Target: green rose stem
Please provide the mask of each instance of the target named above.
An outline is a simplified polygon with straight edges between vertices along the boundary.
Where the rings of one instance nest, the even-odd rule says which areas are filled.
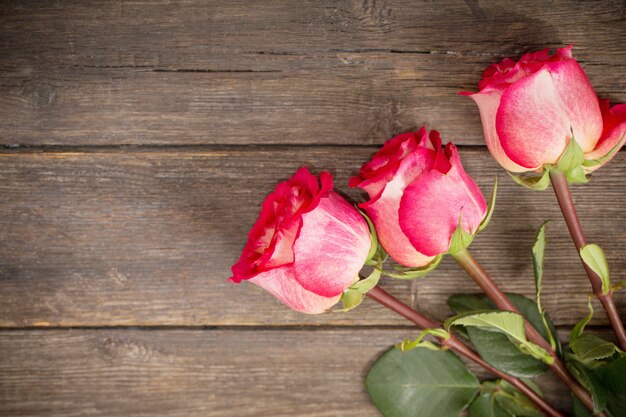
[[[565,174],[557,170],[550,170],[550,176],[552,185],[565,220],[579,255],[581,248],[587,244],[586,239],[577,214]],[[584,268],[590,280],[594,295],[598,298],[605,310],[621,349],[626,351],[626,332],[617,310],[612,296],[613,292],[603,293],[601,278],[583,262]]]
[[[541,410],[547,415],[553,417],[564,417],[564,415],[555,409],[538,394],[519,379],[508,375],[492,367],[488,364],[475,352],[452,335],[448,338],[439,338],[441,345],[454,351],[468,359],[476,363],[498,377],[510,383],[532,401]],[[442,328],[442,325],[423,315],[384,290],[377,286],[366,293],[368,297],[397,313],[415,324],[421,329],[434,328]]]
[[[488,297],[498,308],[515,312],[519,314],[519,311],[504,293],[499,289],[495,283],[487,273],[475,259],[471,255],[467,249],[464,249],[451,255],[456,261],[485,293]],[[546,350],[554,359],[551,369],[562,381],[581,401],[589,410],[593,412],[594,408],[593,400],[589,394],[569,373],[563,363],[547,341],[542,337],[538,331],[525,320],[525,328],[528,339]],[[601,412],[594,415],[606,417],[605,413]]]

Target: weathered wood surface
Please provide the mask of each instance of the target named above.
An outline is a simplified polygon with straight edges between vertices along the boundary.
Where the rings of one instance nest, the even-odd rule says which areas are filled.
[[[361,381],[374,358],[402,339],[417,336],[413,331],[388,329],[318,330],[151,330],[79,330],[17,331],[4,332],[0,338],[0,414],[4,416],[152,416],[255,417],[260,416],[309,417],[378,416],[377,412],[370,404]],[[568,408],[567,393],[553,375],[547,374],[537,380],[547,394],[547,399],[557,407]],[[483,377],[490,376],[472,365],[473,370]]]
[[[626,38],[625,7],[622,1],[539,1],[503,3],[499,1],[377,1],[371,0],[302,2],[265,0],[252,3],[219,0],[174,2],[153,0],[126,2],[67,1],[5,2],[0,9],[0,144],[52,144],[242,144],[251,143],[304,144],[379,144],[395,133],[426,123],[439,128],[460,144],[483,144],[476,108],[469,99],[456,96],[458,91],[475,89],[482,70],[490,63],[525,51],[574,43],[576,52],[598,92],[617,101],[626,101],[624,78],[626,55],[622,42]]]
[[[363,391],[362,378],[374,356],[402,338],[416,336],[406,322],[369,301],[351,313],[308,316],[292,312],[252,284],[232,285],[225,281],[266,194],[302,164],[334,173],[337,187],[355,199],[360,196],[344,184],[377,147],[394,134],[425,124],[465,147],[460,151],[468,170],[488,194],[495,174],[501,179],[498,207],[491,224],[471,248],[505,290],[532,295],[532,275],[529,251],[536,228],[550,217],[543,302],[557,324],[566,329],[584,315],[588,286],[551,192],[531,192],[514,185],[485,152],[477,109],[469,99],[456,96],[459,90],[474,90],[484,67],[505,57],[570,43],[599,95],[626,103],[626,6],[623,1],[422,1],[272,1],[49,1],[0,3],[0,147],[0,289],[0,416],[317,416],[377,415]],[[626,188],[623,178],[626,156],[623,152],[588,184],[573,190],[589,240],[605,246],[615,280],[626,270],[623,210]],[[452,293],[478,290],[449,259],[426,279],[412,282],[385,281],[384,288],[441,320],[449,313],[444,299]],[[567,409],[567,394],[550,377],[542,379],[549,400]],[[598,307],[592,324],[603,327],[607,321]],[[626,313],[626,292],[617,293],[618,309]]]
[[[302,164],[333,172],[337,188],[357,198],[361,195],[346,187],[347,180],[376,148],[360,147],[308,147],[302,148],[244,147],[188,150],[126,150],[111,152],[5,153],[0,156],[0,199],[2,211],[0,238],[3,255],[0,261],[0,322],[3,326],[214,325],[284,325],[295,324],[376,325],[405,324],[404,320],[368,303],[354,312],[311,317],[290,311],[253,284],[228,284],[229,268],[236,260],[265,195]],[[495,176],[501,177],[498,204],[490,227],[474,241],[472,249],[505,290],[533,295],[530,247],[537,227],[546,219],[550,219],[543,302],[559,325],[572,325],[586,313],[586,297],[590,289],[551,192],[524,191],[503,173],[484,148],[461,150],[466,169],[475,176],[488,196]],[[587,185],[574,188],[574,194],[589,240],[605,246],[616,279],[626,269],[623,208],[626,189],[622,176],[626,158],[622,152]],[[453,262],[448,260],[435,272],[417,282],[388,282],[387,287],[407,301],[441,319],[449,313],[444,300],[451,293],[478,290]],[[623,291],[617,294],[618,308],[624,312],[626,298]],[[594,324],[606,324],[602,311],[597,309]]]

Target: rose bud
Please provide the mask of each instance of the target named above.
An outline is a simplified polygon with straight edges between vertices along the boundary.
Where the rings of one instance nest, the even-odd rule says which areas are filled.
[[[333,190],[332,176],[327,172],[319,174],[319,180],[303,166],[289,180],[279,183],[273,193],[269,194],[262,205],[259,217],[248,235],[248,240],[238,261],[232,268],[232,276],[229,281],[237,283],[246,280],[264,288],[294,310],[312,314],[322,313],[338,302],[343,292],[359,279],[358,274],[366,261],[372,244],[368,225],[357,209]]]
[[[517,62],[508,58],[488,67],[483,73],[477,93],[462,92],[475,101],[479,108],[487,145],[494,158],[507,170],[514,173],[533,171],[541,172],[558,162],[573,138],[577,145],[576,150],[581,156],[575,168],[585,172],[589,172],[603,165],[615,154],[626,131],[626,105],[622,104],[610,108],[607,102],[600,102],[583,70],[572,56],[571,46],[559,49],[551,56],[547,50],[525,54]]]
[[[468,233],[475,234],[487,214],[487,206],[481,191],[462,167],[456,147],[450,143],[442,151],[440,134],[434,130],[429,134],[423,126],[418,132],[404,133],[386,142],[370,161],[363,165],[358,175],[350,179],[349,186],[362,188],[369,196],[369,201],[360,204],[374,224],[380,244],[390,256],[403,266],[421,268],[434,261],[437,256],[446,253],[450,247],[451,239],[461,220],[461,229]]]

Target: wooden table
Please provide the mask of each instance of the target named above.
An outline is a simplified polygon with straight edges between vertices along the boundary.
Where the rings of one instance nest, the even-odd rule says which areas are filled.
[[[503,57],[574,42],[574,52],[600,95],[626,103],[626,8],[623,1],[553,2],[450,1],[163,1],[78,1],[4,2],[0,6],[0,250],[0,416],[377,416],[363,389],[362,379],[373,358],[393,343],[417,334],[405,321],[368,301],[351,313],[307,316],[288,310],[268,294],[250,284],[235,285],[225,282],[266,193],[301,165],[334,173],[338,188],[355,198],[360,195],[347,187],[347,179],[388,137],[426,124],[460,146],[464,164],[488,195],[495,175],[501,180],[498,206],[490,227],[476,239],[472,249],[505,290],[533,295],[530,249],[535,231],[544,219],[550,219],[543,303],[564,333],[585,314],[588,285],[551,193],[526,191],[512,183],[486,152],[476,105],[456,92],[475,89],[482,69]],[[589,185],[575,187],[574,194],[589,239],[605,247],[616,280],[626,268],[625,153],[621,152],[612,163],[595,174]],[[385,281],[384,288],[439,319],[449,314],[445,301],[452,293],[478,290],[454,264],[446,259],[437,271],[416,282]],[[540,378],[550,400],[565,408],[569,397],[552,377]],[[601,333],[608,322],[598,307],[592,323]],[[626,291],[617,296],[619,310],[626,312]]]

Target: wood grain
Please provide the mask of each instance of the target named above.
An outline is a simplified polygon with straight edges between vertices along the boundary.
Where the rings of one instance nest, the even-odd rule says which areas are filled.
[[[308,417],[377,416],[363,391],[362,379],[374,357],[395,342],[417,334],[405,321],[368,301],[351,313],[308,316],[291,311],[253,284],[232,285],[225,281],[266,194],[301,165],[332,171],[337,187],[355,200],[362,197],[344,184],[384,139],[426,123],[460,145],[484,145],[476,105],[456,92],[474,89],[485,66],[528,51],[574,44],[574,52],[600,96],[626,103],[625,63],[626,5],[623,1],[463,1],[339,0],[306,1],[166,0],[108,1],[48,0],[0,3],[0,147],[0,308],[0,416],[203,416],[216,417],[299,416]],[[589,288],[551,193],[528,192],[513,184],[482,147],[462,147],[465,166],[488,194],[495,174],[501,178],[498,206],[490,227],[474,241],[472,249],[505,290],[533,294],[529,251],[536,228],[550,217],[543,302],[557,324],[568,327],[583,317]],[[588,238],[606,248],[615,281],[626,268],[623,207],[626,191],[623,175],[626,154],[622,153],[587,184],[573,190]],[[382,285],[405,301],[442,320],[449,313],[444,300],[453,293],[478,290],[449,259],[423,281],[385,281]],[[553,378],[540,379],[550,401],[567,409],[568,396]],[[603,312],[597,307],[593,325],[607,325]],[[626,294],[617,292],[618,309],[626,313]]]
[[[405,321],[368,302],[353,313],[310,316],[292,312],[254,285],[226,283],[230,265],[235,262],[265,195],[303,163],[317,172],[326,168],[334,174],[337,188],[358,199],[360,194],[346,188],[347,179],[377,149],[373,147],[311,147],[263,147],[176,149],[127,149],[95,153],[85,150],[62,152],[6,152],[0,155],[0,251],[0,325],[7,327],[36,326],[252,325],[279,326],[300,324],[319,325],[405,325]],[[546,219],[550,219],[543,303],[558,325],[572,325],[585,314],[586,297],[590,289],[551,192],[530,192],[511,182],[483,148],[465,149],[460,150],[467,170],[475,176],[487,195],[497,174],[501,181],[497,208],[489,228],[476,239],[471,249],[505,291],[533,294],[530,249],[536,228]],[[605,246],[615,281],[626,268],[624,232],[626,219],[622,209],[626,188],[622,175],[626,157],[622,153],[595,175],[589,185],[574,187],[574,196],[589,240]],[[475,292],[478,288],[448,259],[426,279],[412,282],[387,281],[384,287],[440,320],[449,314],[444,299],[456,292]],[[626,311],[625,292],[616,293],[619,311]],[[602,312],[597,309],[594,325],[607,324]]]
[[[378,416],[376,409],[371,405],[363,388],[363,378],[376,356],[405,338],[416,337],[416,333],[405,330],[369,330],[363,329],[341,330],[120,330],[101,329],[93,330],[7,331],[0,333],[0,414],[7,417],[20,416],[178,416],[241,417],[282,416],[319,417]],[[569,396],[551,374],[538,379],[550,402],[558,407],[568,408]],[[484,378],[484,373],[472,366]]]
[[[260,0],[251,5],[235,1],[187,1],[174,3],[156,0],[126,2],[73,1],[9,2],[0,6],[0,88],[0,145],[218,144],[379,144],[394,134],[425,123],[437,127],[461,144],[483,144],[476,108],[469,99],[456,96],[459,90],[474,90],[483,68],[505,56],[519,56],[522,52],[575,43],[575,52],[599,93],[616,101],[626,101],[624,77],[626,54],[622,46],[626,33],[624,2],[616,1],[562,1],[545,2],[455,1],[386,1],[358,0],[304,2]]]

